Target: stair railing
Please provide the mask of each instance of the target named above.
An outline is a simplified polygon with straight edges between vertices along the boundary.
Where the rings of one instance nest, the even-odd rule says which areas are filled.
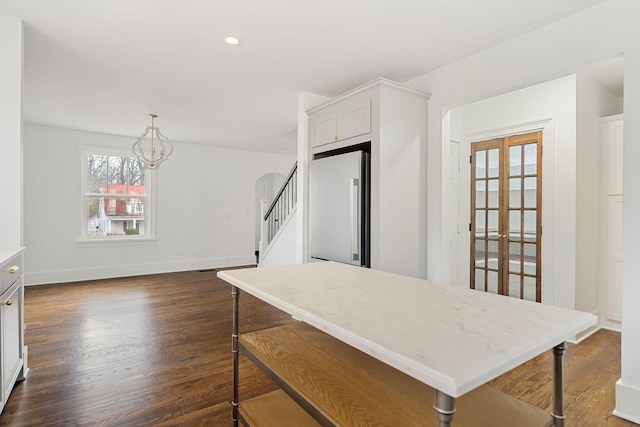
[[[296,205],[297,201],[297,161],[293,166],[284,183],[263,216],[263,225],[261,235],[261,248],[260,252],[263,253],[263,247],[265,250]]]

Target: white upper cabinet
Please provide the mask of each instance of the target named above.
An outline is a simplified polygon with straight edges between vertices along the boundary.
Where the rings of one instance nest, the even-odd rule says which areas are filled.
[[[310,117],[310,142],[312,147],[334,142],[369,133],[371,130],[371,100],[356,102],[344,102],[335,104],[321,114]]]

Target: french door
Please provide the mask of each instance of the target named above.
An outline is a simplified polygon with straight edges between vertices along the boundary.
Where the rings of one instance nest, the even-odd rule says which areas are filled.
[[[541,211],[542,189],[541,185],[542,131],[471,143],[471,243],[470,288],[533,301],[541,302]]]

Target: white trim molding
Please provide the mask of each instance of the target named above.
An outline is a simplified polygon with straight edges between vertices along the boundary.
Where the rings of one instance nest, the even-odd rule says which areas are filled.
[[[640,401],[640,388],[625,384],[624,384],[621,379],[616,382],[616,406],[613,412],[613,414],[621,418],[640,424],[640,413],[638,404]]]
[[[197,259],[180,261],[160,262],[137,264],[113,265],[108,266],[35,272],[25,272],[25,286],[51,284],[102,279],[145,275],[197,270],[221,269],[234,266],[244,266],[255,265],[255,256],[246,256],[219,258]]]

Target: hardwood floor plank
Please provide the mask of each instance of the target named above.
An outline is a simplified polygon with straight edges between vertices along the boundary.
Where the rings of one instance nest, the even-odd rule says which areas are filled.
[[[83,425],[126,426],[230,426],[232,385],[231,322],[231,296],[229,284],[216,278],[215,271],[198,271],[28,287],[25,291],[26,342],[29,346],[29,375],[26,381],[17,384],[0,418],[0,426],[76,426]],[[602,330],[578,346],[569,345],[566,358],[566,403],[569,426],[601,426],[626,427],[636,425],[610,415],[614,405],[614,383],[620,376],[620,334]],[[551,353],[549,352],[493,381],[492,386],[544,409],[551,408]],[[289,316],[243,293],[240,300],[241,330],[248,331],[290,323]],[[241,357],[240,395],[245,399],[274,390],[276,386],[246,358]]]

